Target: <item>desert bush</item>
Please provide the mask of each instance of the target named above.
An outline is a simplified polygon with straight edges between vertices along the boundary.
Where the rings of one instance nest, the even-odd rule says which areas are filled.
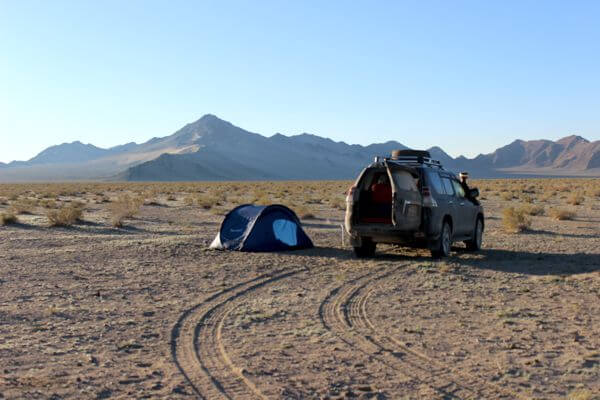
[[[590,390],[586,389],[577,389],[575,390],[570,392],[567,397],[567,400],[592,400],[597,399]]]
[[[109,211],[111,215],[111,224],[116,227],[121,227],[125,219],[133,217],[139,212],[140,208],[144,203],[144,198],[140,196],[131,196],[127,194],[123,194],[109,205]]]
[[[524,194],[520,197],[523,202],[531,204],[534,202],[534,197],[528,194]]]
[[[581,192],[574,192],[568,197],[567,202],[572,205],[579,205],[583,203],[585,199]]]
[[[41,200],[39,204],[44,208],[49,209],[53,209],[58,207],[58,206],[57,202],[53,199],[43,199],[45,200]]]
[[[205,209],[210,209],[214,206],[215,206],[219,205],[219,201],[217,197],[212,195],[206,194],[198,196],[197,201],[198,206],[199,206]]]
[[[186,196],[184,199],[184,204],[188,206],[193,206],[196,201],[194,197],[192,196]]]
[[[529,229],[531,225],[531,221],[527,214],[522,210],[517,209],[513,207],[508,207],[503,210],[502,224],[505,230],[510,233],[518,233]]]
[[[554,208],[550,210],[549,214],[553,219],[560,220],[572,220],[575,216],[575,212],[572,211],[567,209],[561,208]]]
[[[518,211],[520,211],[526,214],[526,215],[535,216],[544,215],[545,211],[544,207],[540,205],[526,204],[522,204],[518,209]]]
[[[72,225],[82,218],[83,210],[80,203],[75,203],[56,209],[51,209],[47,210],[46,215],[51,226],[68,226]]]
[[[512,193],[507,191],[508,192],[501,192],[500,197],[502,200],[509,201],[513,199],[513,195]]]
[[[296,205],[289,207],[293,210],[300,219],[306,219],[315,218],[315,217],[314,213],[309,210],[306,206],[300,205]]]
[[[167,196],[166,200],[169,201],[176,201],[177,199],[177,197],[175,195],[171,194]]]
[[[341,210],[345,210],[346,208],[346,202],[344,198],[338,197],[333,197],[329,199],[329,203],[332,208]]]
[[[6,211],[2,213],[0,213],[0,225],[5,226],[3,225],[8,225],[17,223],[18,219],[15,213],[11,211]]]
[[[23,200],[16,201],[11,204],[11,208],[14,213],[17,214],[31,214],[35,211],[36,204],[35,202],[29,199],[21,199]]]

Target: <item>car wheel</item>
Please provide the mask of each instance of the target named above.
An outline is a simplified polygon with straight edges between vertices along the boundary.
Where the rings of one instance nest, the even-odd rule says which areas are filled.
[[[442,228],[439,239],[436,242],[434,247],[431,251],[432,256],[435,258],[440,258],[449,256],[452,242],[452,232],[449,222],[445,221],[442,226]]]
[[[483,223],[481,218],[477,218],[473,233],[472,239],[465,242],[467,250],[472,251],[477,251],[481,249],[482,242],[483,238]]]
[[[358,246],[354,247],[354,252],[356,256],[356,257],[361,258],[371,257],[374,255],[376,248],[376,243],[372,241],[373,240],[367,238],[363,238],[361,241],[361,246]]]

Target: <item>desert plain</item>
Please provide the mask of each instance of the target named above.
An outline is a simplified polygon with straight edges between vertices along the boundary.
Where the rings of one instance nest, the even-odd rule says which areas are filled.
[[[597,399],[600,394],[600,179],[508,179],[476,181],[486,213],[483,250],[471,254],[458,242],[450,258],[434,261],[427,250],[380,245],[373,259],[356,259],[342,236],[345,192],[351,182],[114,183],[0,184],[0,329],[0,399],[137,399],[148,398],[261,399]],[[276,253],[248,253],[208,250],[226,211],[242,203],[284,203],[296,211],[315,245],[314,249]]]

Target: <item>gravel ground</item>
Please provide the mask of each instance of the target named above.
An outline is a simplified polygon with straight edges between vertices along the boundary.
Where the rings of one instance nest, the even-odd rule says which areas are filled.
[[[591,199],[578,207],[574,221],[557,221],[545,216],[535,216],[529,232],[508,235],[501,229],[501,211],[508,203],[499,199],[484,200],[487,216],[483,251],[468,254],[459,244],[449,259],[434,262],[427,251],[380,245],[374,259],[356,260],[348,246],[341,243],[342,211],[314,204],[316,218],[303,221],[317,248],[286,253],[240,253],[207,250],[223,218],[200,207],[187,205],[180,199],[143,206],[137,217],[126,220],[124,228],[111,228],[105,204],[88,204],[82,223],[66,228],[49,228],[42,213],[19,216],[20,224],[0,227],[0,398],[234,398],[336,399],[563,398],[594,399],[600,394],[600,205]]]

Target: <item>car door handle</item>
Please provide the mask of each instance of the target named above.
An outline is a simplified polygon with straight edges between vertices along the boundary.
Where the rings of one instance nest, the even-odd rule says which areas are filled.
[[[461,201],[460,206],[464,206],[465,204],[466,203],[462,202]]]
[[[448,204],[453,204],[453,201],[448,201]]]

